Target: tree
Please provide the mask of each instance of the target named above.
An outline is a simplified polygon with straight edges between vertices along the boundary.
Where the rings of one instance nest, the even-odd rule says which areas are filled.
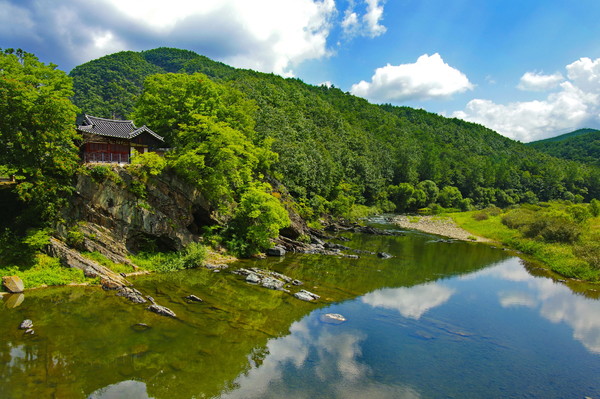
[[[0,165],[5,165],[14,170],[17,177],[16,191],[22,201],[30,201],[41,207],[47,216],[55,215],[61,202],[72,190],[71,178],[78,168],[78,150],[74,143],[78,136],[75,130],[76,107],[71,103],[70,98],[73,94],[71,80],[53,64],[46,65],[40,62],[34,55],[20,51],[7,50],[0,53],[0,148]]]
[[[214,208],[224,216],[229,216],[241,195],[251,183],[260,180],[261,176],[277,158],[276,154],[269,150],[270,143],[269,139],[262,145],[256,145],[252,142],[254,122],[253,117],[254,103],[245,99],[241,93],[234,89],[211,81],[205,75],[198,73],[190,75],[170,73],[150,76],[146,81],[144,90],[134,113],[136,121],[147,124],[166,138],[175,148],[169,155],[170,163],[179,174],[198,186]]]

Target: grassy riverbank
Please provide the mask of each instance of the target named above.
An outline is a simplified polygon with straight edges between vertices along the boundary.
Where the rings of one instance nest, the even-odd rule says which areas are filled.
[[[600,283],[600,218],[598,214],[597,204],[573,204],[569,202],[552,202],[535,205],[524,205],[502,209],[494,207],[477,211],[454,213],[448,215],[462,228],[474,235],[488,238],[512,249],[518,250],[543,262],[549,269],[566,277]]]

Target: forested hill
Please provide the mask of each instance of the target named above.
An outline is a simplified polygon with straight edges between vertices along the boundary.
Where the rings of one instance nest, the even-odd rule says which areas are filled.
[[[593,165],[600,167],[600,131],[593,129],[580,129],[573,132],[547,139],[528,143],[529,146],[538,150],[559,158],[563,158]]]
[[[482,126],[406,107],[373,104],[335,88],[308,85],[297,79],[285,79],[279,76],[234,68],[185,50],[160,48],[141,52],[123,52],[103,57],[76,67],[70,74],[74,79],[75,103],[83,112],[101,117],[127,117],[132,115],[145,78],[151,74],[173,72],[190,74],[200,72],[219,84],[234,88],[257,105],[252,114],[255,124],[251,139],[257,144],[272,142],[272,149],[279,154],[279,160],[273,167],[272,174],[283,182],[300,203],[316,210],[324,203],[333,211],[354,202],[380,206],[384,209],[401,211],[412,210],[437,202],[445,206],[468,206],[470,202],[483,206],[492,203],[503,206],[518,202],[554,199],[559,198],[577,200],[600,197],[600,174],[597,169],[555,158],[504,137]],[[171,133],[151,124],[150,120],[139,120],[168,138]]]

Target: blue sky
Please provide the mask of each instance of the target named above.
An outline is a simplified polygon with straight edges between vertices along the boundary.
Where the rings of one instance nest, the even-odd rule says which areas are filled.
[[[0,48],[21,48],[37,55],[43,62],[53,62],[66,71],[81,63],[121,50],[142,50],[165,46],[188,49],[232,65],[297,77],[311,84],[327,83],[375,102],[410,106],[483,124],[509,137],[523,141],[542,139],[583,127],[600,127],[600,2],[593,0],[562,1],[554,0],[266,0],[0,0]]]

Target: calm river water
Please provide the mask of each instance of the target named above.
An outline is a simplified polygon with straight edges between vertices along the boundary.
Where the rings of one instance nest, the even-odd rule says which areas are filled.
[[[246,283],[243,278],[225,271],[191,270],[168,275],[151,275],[135,279],[135,286],[178,314],[177,320],[159,316],[93,286],[52,288],[26,292],[24,301],[15,307],[19,298],[5,296],[0,307],[0,398],[166,398],[580,398],[600,398],[600,287],[568,286],[544,276],[542,272],[505,251],[474,243],[448,242],[417,232],[401,236],[346,235],[353,241],[343,244],[359,249],[393,254],[390,260],[363,253],[359,259],[287,254],[283,259],[240,261],[229,268],[257,267],[275,270],[305,282],[302,287],[322,296],[316,303],[303,302],[284,292],[273,291]],[[34,321],[35,336],[25,335],[17,326],[26,318]],[[330,324],[322,315],[339,312],[348,320],[341,324]],[[204,299],[203,303],[189,303],[183,298],[192,293]]]

